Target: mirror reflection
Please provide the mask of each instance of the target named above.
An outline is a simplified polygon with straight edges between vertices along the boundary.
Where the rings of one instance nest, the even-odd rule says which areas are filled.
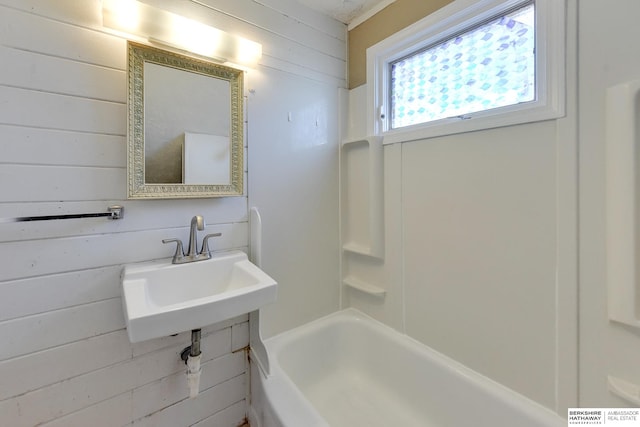
[[[145,183],[229,184],[230,167],[229,158],[231,143],[229,136],[230,122],[230,110],[220,106],[230,106],[230,85],[227,81],[146,62],[144,66],[145,132]]]
[[[129,198],[142,198],[210,197],[230,195],[241,195],[243,191],[242,181],[243,167],[242,71],[150,47],[129,42],[130,125],[129,140]]]

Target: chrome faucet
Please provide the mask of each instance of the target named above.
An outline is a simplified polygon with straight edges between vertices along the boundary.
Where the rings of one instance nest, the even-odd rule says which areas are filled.
[[[190,234],[188,246],[188,252],[186,256],[192,258],[197,256],[197,234],[196,227],[198,231],[204,230],[205,225],[203,216],[197,215],[191,219],[190,228]]]
[[[197,230],[202,231],[205,227],[205,223],[203,217],[198,214],[191,219],[190,228],[190,236],[188,246],[188,250],[186,254],[184,253],[182,241],[176,238],[170,239],[163,239],[162,243],[176,243],[176,251],[171,262],[174,264],[179,264],[192,262],[209,259],[212,257],[208,245],[208,241],[210,237],[217,237],[223,235],[220,233],[215,233],[209,234],[204,237],[200,252],[197,251]]]

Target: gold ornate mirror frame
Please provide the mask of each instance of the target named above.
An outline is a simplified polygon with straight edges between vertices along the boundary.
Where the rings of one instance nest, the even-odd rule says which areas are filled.
[[[135,199],[205,198],[209,197],[238,196],[243,194],[244,159],[243,154],[244,139],[243,134],[243,71],[183,55],[128,41],[128,155],[127,164],[128,186],[128,199]],[[145,181],[145,130],[144,63],[148,63],[222,80],[229,83],[230,93],[230,104],[220,106],[229,109],[230,123],[229,122],[230,160],[230,176],[228,182],[221,184],[149,183]],[[217,113],[211,110],[212,117]]]

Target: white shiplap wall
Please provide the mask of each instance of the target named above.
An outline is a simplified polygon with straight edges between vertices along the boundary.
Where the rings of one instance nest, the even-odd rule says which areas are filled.
[[[248,381],[245,347],[248,342],[248,316],[243,316],[203,329],[203,373],[200,397],[186,400],[188,394],[179,353],[189,342],[189,333],[132,345],[127,340],[120,300],[119,279],[122,264],[171,256],[172,249],[159,242],[167,237],[187,238],[189,218],[202,213],[208,225],[207,232],[223,232],[214,249],[245,248],[248,244],[247,197],[169,201],[126,201],[126,41],[101,29],[101,0],[0,0],[0,218],[7,217],[105,211],[110,204],[123,204],[127,210],[124,220],[86,219],[24,223],[0,223],[0,426],[188,426],[235,426],[245,418]],[[149,4],[179,13],[262,43],[264,55],[260,66],[273,72],[307,78],[333,89],[345,86],[345,27],[287,0],[218,2],[181,0],[147,0]],[[268,143],[268,135],[257,135],[247,143]]]

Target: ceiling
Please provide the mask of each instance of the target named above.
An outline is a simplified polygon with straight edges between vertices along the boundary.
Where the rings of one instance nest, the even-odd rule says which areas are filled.
[[[352,23],[355,19],[372,12],[394,1],[386,0],[296,0],[300,3],[346,24]]]

